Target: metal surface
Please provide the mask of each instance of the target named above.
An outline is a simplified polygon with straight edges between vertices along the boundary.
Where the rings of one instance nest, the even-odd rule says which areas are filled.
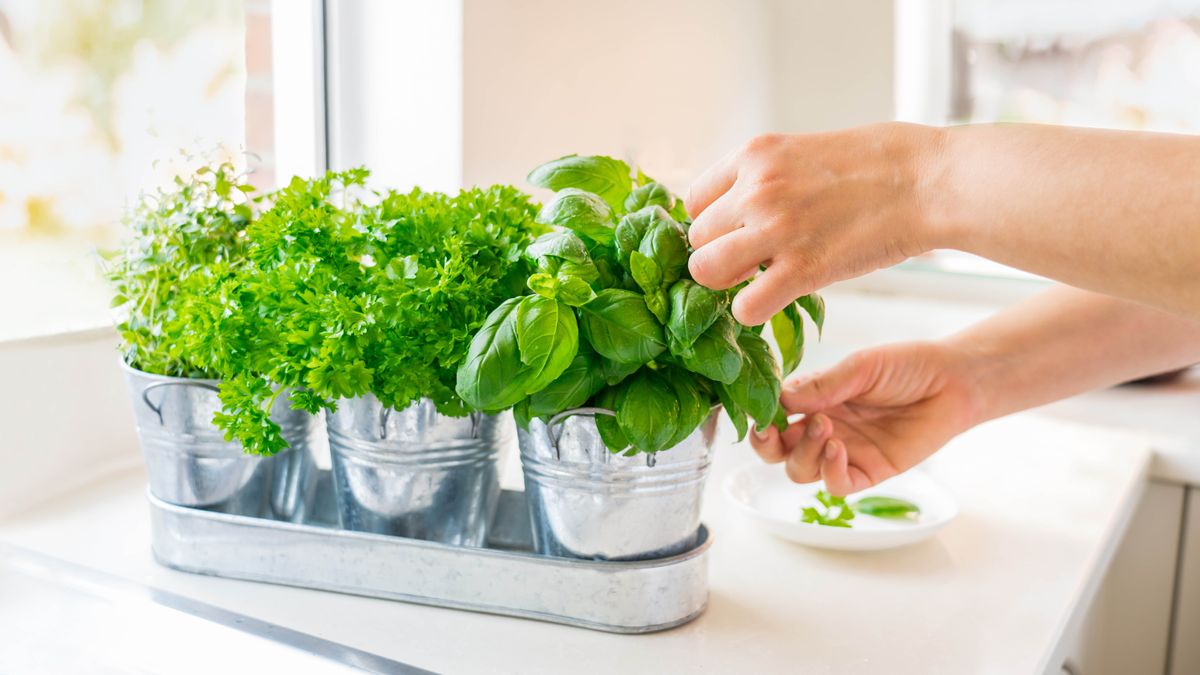
[[[212,424],[213,415],[220,409],[216,380],[180,378],[156,375],[137,370],[122,364],[130,390],[140,443],[153,493],[164,501],[185,506],[199,506],[234,513],[270,514],[284,519],[299,519],[315,485],[314,461],[327,447],[321,419],[291,407],[285,395],[277,398],[270,418],[279,424],[290,449],[268,458],[245,454],[238,442],[224,440],[224,433]]]
[[[694,547],[676,556],[641,562],[607,562],[575,560],[534,555],[523,492],[503,491],[487,548],[470,548],[404,538],[343,530],[325,525],[334,515],[313,508],[310,523],[289,523],[169,505],[150,494],[153,548],[159,563],[185,571],[535,619],[618,633],[647,633],[677,626],[699,616],[706,607],[708,532],[701,526]],[[319,489],[315,504],[330,504],[321,494],[332,487],[325,481]]]
[[[398,412],[382,405],[373,395],[339,401],[336,412],[326,416],[340,522],[346,529],[422,539],[466,546],[482,546],[486,541],[488,525],[494,512],[499,491],[497,462],[513,443],[511,414],[487,415],[477,413],[457,418],[440,415],[432,401],[424,399]]]
[[[612,453],[605,446],[596,427],[594,415],[612,412],[594,409],[581,409],[554,417],[549,425],[538,419],[530,420],[529,430],[519,429],[518,434],[536,551],[548,555],[601,560],[633,560],[659,558],[693,548],[698,534],[704,481],[711,463],[711,449],[718,415],[714,414],[676,447],[650,455],[640,454],[629,457]]]

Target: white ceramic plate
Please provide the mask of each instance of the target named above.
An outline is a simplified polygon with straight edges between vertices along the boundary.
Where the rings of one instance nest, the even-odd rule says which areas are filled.
[[[806,545],[837,550],[878,550],[908,545],[928,538],[954,518],[958,511],[957,503],[948,492],[925,474],[912,470],[850,497],[849,502],[868,495],[890,496],[914,502],[922,512],[916,520],[900,521],[883,519],[857,514],[850,528],[833,527],[801,522],[801,507],[816,504],[814,494],[824,486],[820,482],[804,485],[793,484],[786,476],[782,465],[751,464],[741,468],[727,478],[724,487],[728,498],[742,511],[770,533],[785,539]]]

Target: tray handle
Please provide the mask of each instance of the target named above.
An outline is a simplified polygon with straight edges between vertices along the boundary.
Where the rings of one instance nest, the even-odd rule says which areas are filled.
[[[162,405],[155,406],[151,401],[148,394],[153,390],[160,388],[171,386],[195,387],[208,390],[214,392],[219,392],[219,387],[207,383],[182,380],[180,381],[163,381],[150,384],[144,387],[142,391],[141,397],[146,406],[156,414],[160,422],[160,425],[165,425],[162,412]]]

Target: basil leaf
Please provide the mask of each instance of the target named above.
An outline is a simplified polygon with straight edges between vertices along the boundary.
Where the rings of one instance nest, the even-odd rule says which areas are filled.
[[[539,295],[548,298],[556,298],[558,294],[560,284],[557,278],[544,273],[537,273],[528,278],[527,285],[530,290]]]
[[[532,394],[556,379],[570,364],[578,349],[578,327],[574,312],[564,303],[537,294],[523,297],[516,312],[517,338],[521,362],[527,366],[524,375],[527,379],[525,385],[525,394]]]
[[[770,321],[771,328],[782,357],[782,374],[786,375],[794,370],[798,366],[803,355],[804,345],[804,328],[801,315],[796,303],[790,303],[781,311],[772,317]]]
[[[598,292],[595,299],[580,308],[583,333],[598,354],[613,360],[624,363],[646,363],[665,350],[665,342],[662,327],[651,312],[642,297],[633,292],[617,289],[606,289]]]
[[[565,303],[573,307],[579,307],[589,302],[594,299],[596,294],[589,284],[584,279],[577,277],[569,277],[561,281],[558,287],[558,297]]]
[[[569,188],[578,188],[598,195],[606,201],[614,210],[620,208],[631,191],[632,184],[630,168],[625,162],[604,156],[587,156],[569,155],[546,163],[534,169],[527,177],[527,181],[537,186],[559,191]]]
[[[759,335],[751,331],[744,331],[736,338],[743,352],[743,366],[737,379],[728,385],[728,390],[732,399],[754,419],[758,430],[762,431],[773,421],[778,407],[781,390],[779,366],[766,341]]]
[[[599,434],[611,453],[621,453],[630,447],[630,442],[618,424],[614,416],[606,415],[595,415],[595,420]],[[619,407],[618,402],[623,389],[610,386],[601,391],[596,400],[596,406],[615,412]]]
[[[637,251],[632,251],[630,258],[630,269],[632,277],[645,294],[651,294],[659,290],[662,284],[663,276],[661,269],[655,260]]]
[[[639,246],[639,252],[656,262],[661,269],[663,283],[668,286],[679,279],[687,268],[688,246],[686,235],[679,225],[668,217],[657,221],[648,229]]]
[[[733,399],[725,385],[719,382],[714,382],[713,387],[717,394],[723,408],[734,426],[737,433],[737,441],[740,442],[744,440],[748,432],[747,414]]]
[[[874,517],[888,519],[915,519],[920,513],[920,509],[916,504],[897,498],[882,496],[869,496],[859,500],[851,506],[857,512]]]
[[[667,447],[673,447],[680,444],[707,419],[711,411],[708,397],[701,390],[697,384],[696,378],[686,371],[671,367],[662,371],[672,388],[680,406],[680,413],[672,436]]]
[[[651,205],[657,205],[668,211],[675,206],[675,198],[664,186],[656,182],[649,182],[634,189],[624,201],[624,209],[628,212],[634,212]]]
[[[822,335],[825,316],[825,303],[823,299],[820,295],[815,293],[803,296],[797,299],[796,304],[808,314],[818,329],[818,338]]]
[[[619,427],[632,446],[640,451],[651,453],[670,448],[680,416],[680,402],[673,387],[665,378],[653,370],[644,369],[620,385],[621,391],[617,399],[616,420]]]
[[[490,412],[503,410],[514,405],[526,396],[529,369],[522,362],[517,340],[517,313],[523,297],[509,298],[490,313],[471,341],[466,358],[457,373],[456,391],[460,397],[475,409]]]
[[[642,363],[625,363],[619,362],[603,357],[599,357],[600,367],[601,374],[607,385],[612,386],[618,384],[642,367]]]
[[[546,257],[554,257],[578,263],[590,261],[590,256],[584,242],[574,232],[567,230],[557,230],[545,234],[539,237],[526,248],[525,252],[528,257],[535,259]]]
[[[666,292],[660,288],[653,293],[649,293],[644,296],[647,306],[657,319],[661,323],[665,324],[669,317],[670,306]]]
[[[612,210],[607,203],[595,194],[572,188],[568,188],[557,193],[552,201],[545,205],[537,217],[538,222],[545,224],[564,227],[601,244],[607,244],[613,242],[614,230],[612,222]]]
[[[684,345],[690,345],[713,324],[726,308],[726,293],[713,291],[689,279],[680,279],[671,286],[669,291],[671,311],[666,325],[668,330]]]
[[[529,399],[529,414],[533,416],[542,416],[553,415],[565,410],[580,407],[605,386],[605,381],[595,355],[590,351],[581,348],[565,371],[556,379],[544,388],[532,394]]]
[[[723,314],[694,342],[686,353],[678,354],[687,369],[720,383],[731,384],[736,381],[741,374],[744,367],[743,353],[735,331],[735,321],[727,314]]]
[[[528,430],[529,422],[532,417],[530,410],[530,398],[524,398],[512,407],[514,422],[522,429]]]
[[[630,254],[641,247],[645,238],[651,230],[659,224],[664,222],[669,223],[673,222],[668,214],[661,206],[651,205],[629,214],[621,218],[616,227],[615,234],[615,243],[618,262],[625,267],[630,267]],[[643,253],[661,263],[652,252],[643,251]]]

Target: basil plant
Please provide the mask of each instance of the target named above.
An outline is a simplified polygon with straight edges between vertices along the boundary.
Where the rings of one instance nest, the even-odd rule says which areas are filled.
[[[804,296],[770,320],[781,360],[756,327],[741,326],[732,316],[729,303],[735,290],[713,291],[694,282],[687,273],[689,220],[681,202],[667,188],[621,161],[604,156],[571,156],[545,163],[529,174],[529,182],[556,192],[538,215],[539,221],[554,228],[531,243],[524,252],[535,271],[527,278],[525,294],[507,299],[492,311],[472,338],[467,356],[457,371],[456,390],[473,408],[493,412],[511,408],[523,428],[534,417],[546,420],[563,411],[589,405],[614,411],[616,416],[597,416],[597,426],[610,452],[653,453],[676,446],[706,420],[719,403],[744,439],[751,418],[758,429],[787,423],[779,402],[782,375],[798,365],[804,345],[803,311],[820,327],[825,309],[819,295]]]

